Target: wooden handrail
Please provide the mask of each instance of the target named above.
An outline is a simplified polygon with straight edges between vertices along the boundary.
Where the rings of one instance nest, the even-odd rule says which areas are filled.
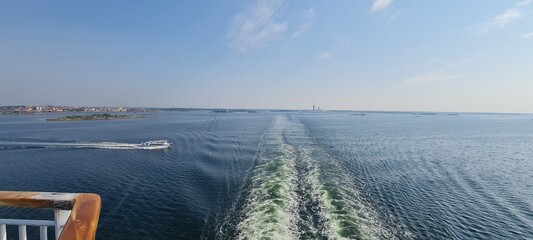
[[[0,191],[0,206],[24,207],[35,208],[50,208],[62,210],[72,210],[59,239],[62,240],[94,240],[96,235],[97,226],[101,208],[101,198],[96,194],[91,194],[85,193],[81,194],[71,193],[32,192],[31,192]]]
[[[101,208],[101,200],[98,194],[79,194],[75,199],[73,208],[69,218],[61,235],[59,240],[94,240],[96,236],[96,232]]]
[[[72,209],[73,205],[73,200],[80,194],[70,193],[39,192],[29,192],[7,191],[0,191],[0,206],[24,207],[33,208],[50,208],[68,210]]]

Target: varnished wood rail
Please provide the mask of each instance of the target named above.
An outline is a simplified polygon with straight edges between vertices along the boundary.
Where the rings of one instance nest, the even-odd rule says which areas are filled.
[[[54,210],[55,214],[55,221],[35,220],[5,219],[0,219],[0,240],[7,239],[6,225],[19,225],[19,239],[26,240],[26,226],[39,226],[41,239],[47,240],[47,227],[51,226],[55,227],[55,239],[60,240],[94,240],[96,233],[101,207],[101,199],[97,194],[81,193],[30,192],[0,191],[0,206],[35,208],[50,208]]]

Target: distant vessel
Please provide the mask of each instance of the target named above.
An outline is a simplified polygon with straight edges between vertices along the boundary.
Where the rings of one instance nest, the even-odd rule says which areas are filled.
[[[170,148],[172,147],[172,143],[167,140],[153,140],[151,141],[146,141],[142,143],[137,145],[139,148],[144,149],[161,149]]]

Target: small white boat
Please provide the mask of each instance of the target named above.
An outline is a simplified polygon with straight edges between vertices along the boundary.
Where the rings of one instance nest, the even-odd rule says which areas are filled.
[[[167,140],[153,140],[151,141],[146,141],[142,143],[137,145],[139,148],[144,149],[163,149],[170,148],[172,147],[172,143]]]

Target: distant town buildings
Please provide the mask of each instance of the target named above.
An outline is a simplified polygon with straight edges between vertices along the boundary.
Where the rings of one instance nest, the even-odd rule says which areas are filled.
[[[53,106],[49,105],[43,106],[32,106],[19,105],[15,106],[0,106],[0,114],[31,114],[47,112],[153,112],[158,110],[156,110],[145,108],[135,108],[113,107],[89,107],[67,106]]]

